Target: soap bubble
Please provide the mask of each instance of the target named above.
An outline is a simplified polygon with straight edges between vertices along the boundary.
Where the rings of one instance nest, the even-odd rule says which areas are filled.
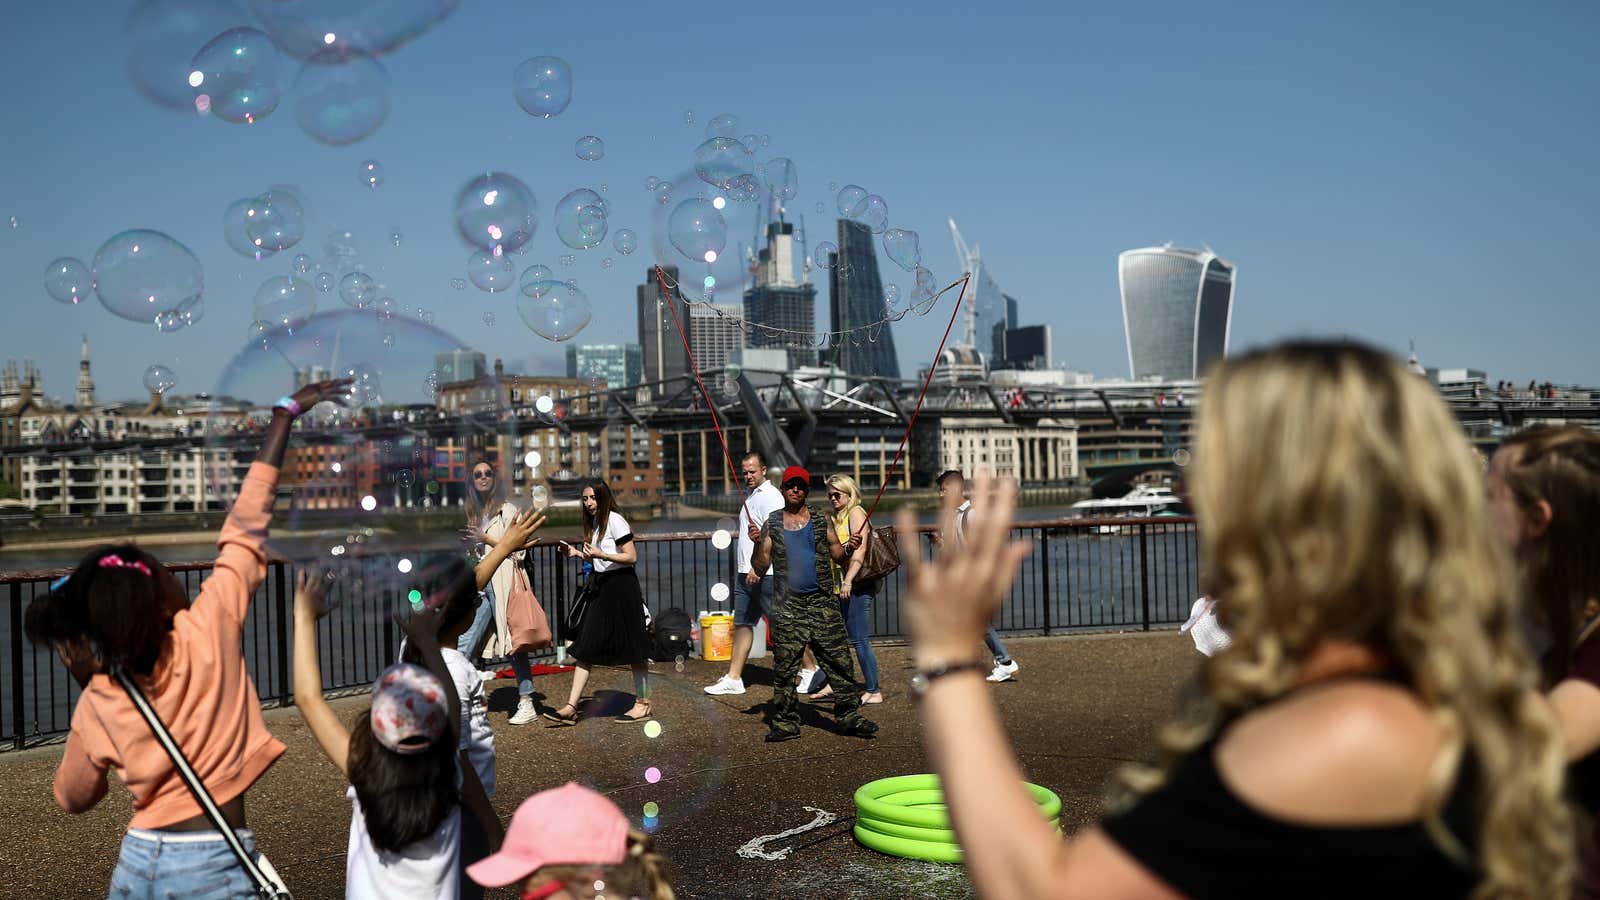
[[[115,235],[99,248],[92,263],[92,277],[99,300],[110,312],[124,319],[149,324],[162,312],[185,312],[200,301],[204,285],[203,271],[198,260],[184,245],[165,234],[151,230],[135,229]]]
[[[227,30],[217,35],[194,55],[188,79],[199,107],[203,98],[210,114],[232,123],[252,123],[270,114],[277,107],[280,97],[280,63],[278,50],[269,36],[255,28],[241,27]]]
[[[507,173],[489,172],[468,181],[458,192],[455,203],[455,219],[459,232],[469,244],[491,252],[518,249],[532,239],[537,226],[538,208],[535,196],[520,179]]]
[[[391,232],[390,239],[391,245],[397,248],[403,245],[403,234],[397,230]]]
[[[259,345],[264,349],[270,348],[270,336],[274,330],[272,324],[258,320],[252,322],[248,330],[248,339],[251,344]]]
[[[369,187],[376,188],[384,182],[384,168],[378,161],[369,159],[362,162],[359,167],[359,173],[362,183]]]
[[[467,285],[466,279],[462,278],[452,278],[450,283],[452,288],[458,290],[463,290]]]
[[[339,281],[339,292],[341,300],[348,306],[357,309],[365,309],[371,306],[377,298],[377,287],[370,275],[359,271],[353,271],[345,274]]]
[[[248,15],[234,3],[227,0],[141,0],[129,14],[124,27],[124,42],[129,50],[125,68],[134,87],[149,100],[162,107],[176,111],[193,111],[195,102],[194,93],[189,84],[194,51],[222,32],[249,21]]]
[[[512,284],[515,269],[510,259],[480,249],[470,256],[467,263],[468,277],[475,286],[484,291],[493,293],[507,290]]]
[[[868,196],[862,204],[857,214],[849,217],[866,226],[872,234],[881,234],[887,229],[888,211],[886,202],[881,196],[873,194]]]
[[[274,276],[265,280],[255,293],[253,311],[255,320],[264,321],[276,327],[295,329],[305,322],[316,310],[316,294],[311,285],[301,279],[288,276]]]
[[[251,11],[284,50],[297,58],[308,58],[324,52],[358,52],[376,56],[387,54],[420,36],[452,14],[460,4],[460,0],[309,0],[250,0]]]
[[[657,203],[664,206],[670,202],[674,186],[671,182],[661,181],[653,191]]]
[[[615,235],[613,241],[613,248],[620,254],[626,256],[632,254],[637,247],[637,235],[630,229],[625,228],[619,230]]]
[[[930,269],[918,266],[914,271],[915,282],[910,299],[913,304],[921,304],[929,302],[937,295],[937,286],[934,280],[934,276]]]
[[[203,318],[204,312],[203,298],[180,310],[169,310],[158,314],[155,320],[156,331],[163,334],[175,332],[195,323]]]
[[[683,114],[683,120],[685,125],[692,125],[695,121],[695,113],[691,110],[685,110]]]
[[[156,394],[163,394],[176,384],[176,376],[170,368],[161,364],[152,364],[146,368],[143,377],[143,383],[147,391]]]
[[[296,255],[292,261],[292,269],[297,274],[308,274],[313,266],[313,260],[309,255],[302,253]]]
[[[222,228],[224,239],[230,247],[242,256],[258,260],[272,255],[277,251],[254,244],[249,232],[249,228],[254,219],[261,211],[262,202],[260,197],[247,197],[234,201],[225,209],[222,220]]]
[[[824,269],[830,269],[834,267],[838,251],[837,245],[830,241],[824,241],[817,244],[812,255],[814,264],[818,267]]]
[[[485,326],[493,327],[496,323],[496,318],[493,312],[485,312],[482,316],[482,321]]]
[[[58,258],[50,263],[45,272],[45,287],[48,294],[56,301],[70,305],[77,305],[90,295],[93,285],[93,280],[88,266],[81,261],[74,258]]]
[[[334,276],[331,272],[320,272],[315,277],[314,282],[315,286],[319,292],[326,293],[331,291],[335,285],[336,280]]]
[[[574,265],[576,261],[576,256],[571,254],[564,254],[557,258],[559,262],[563,267],[570,267]]]
[[[559,342],[569,340],[577,335],[590,321],[592,314],[590,303],[586,294],[574,285],[549,280],[539,284],[533,293],[525,289],[517,302],[517,312],[529,329],[548,340]]]
[[[731,137],[714,137],[701,144],[694,152],[694,165],[696,174],[702,181],[720,188],[728,189],[742,176],[753,174],[754,160],[752,153],[744,144]]]
[[[578,139],[575,144],[575,154],[579,159],[587,161],[595,161],[604,157],[605,149],[603,140],[599,136],[589,135]]]
[[[345,367],[339,377],[350,380],[344,404],[355,409],[377,408],[383,404],[380,372],[373,364],[363,361]]]
[[[885,230],[883,237],[884,250],[890,259],[906,271],[914,271],[920,264],[921,258],[918,232],[897,228]]]
[[[763,179],[768,190],[772,195],[782,201],[787,201],[795,198],[798,188],[798,180],[796,167],[792,160],[784,157],[777,157],[767,162],[763,169]]]
[[[601,260],[601,267],[604,269],[611,269],[614,265],[614,260],[610,257],[606,257]]]
[[[727,233],[726,221],[710,202],[699,199],[690,199],[677,204],[668,220],[669,241],[687,259],[698,262],[704,260],[707,252],[720,253],[726,245]]]
[[[558,203],[555,213],[556,228],[558,236],[562,243],[575,249],[587,249],[600,243],[606,237],[608,208],[604,199],[595,191],[585,188],[581,188],[570,192]]]
[[[886,308],[891,311],[897,309],[900,298],[900,289],[898,285],[891,283],[884,286],[884,300]]]
[[[304,235],[304,212],[298,197],[286,189],[273,189],[255,199],[254,214],[246,218],[246,234],[253,246],[264,251],[274,252],[286,249],[298,243]]]
[[[839,190],[836,199],[836,207],[840,216],[850,219],[854,219],[865,211],[867,199],[870,195],[866,189],[854,184],[849,184]]]
[[[519,280],[519,290],[525,296],[537,298],[547,289],[549,284],[560,284],[554,280],[553,271],[548,267],[541,264],[535,264],[524,270]]]
[[[730,113],[722,113],[709,120],[706,126],[705,133],[706,138],[725,137],[734,137],[738,129],[738,118]]]
[[[324,51],[313,56],[303,64],[292,91],[295,118],[302,131],[319,142],[332,146],[345,146],[359,141],[376,132],[386,119],[389,109],[389,77],[383,65],[372,57],[359,52]]]
[[[514,98],[519,106],[530,115],[543,118],[553,117],[564,111],[571,101],[573,86],[572,71],[567,62],[560,58],[551,56],[538,56],[526,60],[517,66],[513,75]]]

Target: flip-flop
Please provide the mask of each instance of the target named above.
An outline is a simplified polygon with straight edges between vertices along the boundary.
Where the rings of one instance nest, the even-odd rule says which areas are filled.
[[[545,721],[545,727],[549,728],[566,727],[575,726],[578,721],[578,716],[576,712],[569,717],[560,716],[558,712],[546,712],[540,714]]]
[[[618,723],[632,723],[641,722],[653,718],[653,712],[647,710],[644,714],[636,717],[631,717],[624,713],[614,716],[611,721]]]

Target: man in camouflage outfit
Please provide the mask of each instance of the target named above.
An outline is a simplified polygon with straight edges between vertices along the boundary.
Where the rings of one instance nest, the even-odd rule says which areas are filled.
[[[775,652],[773,705],[766,742],[779,742],[801,737],[796,681],[803,651],[808,644],[834,688],[834,714],[840,733],[869,738],[879,726],[860,714],[861,685],[855,680],[849,641],[837,599],[830,561],[845,562],[850,548],[841,543],[826,517],[806,506],[811,477],[803,467],[791,466],[785,471],[781,484],[785,507],[772,513],[762,529],[751,522],[750,535],[755,544],[751,570],[760,571],[772,564],[774,595],[771,620]]]

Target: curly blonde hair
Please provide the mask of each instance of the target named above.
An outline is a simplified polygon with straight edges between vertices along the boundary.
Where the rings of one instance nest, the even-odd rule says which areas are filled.
[[[1535,693],[1536,674],[1517,627],[1517,582],[1505,548],[1491,528],[1482,475],[1463,433],[1429,384],[1384,353],[1350,344],[1294,343],[1258,351],[1225,363],[1211,375],[1200,409],[1190,489],[1198,521],[1207,593],[1220,598],[1219,616],[1234,638],[1233,649],[1202,664],[1202,693],[1161,735],[1163,766],[1125,772],[1122,783],[1136,794],[1157,787],[1180,761],[1214,737],[1225,720],[1291,691],[1311,650],[1328,639],[1355,642],[1387,655],[1437,723],[1445,740],[1429,774],[1424,825],[1442,851],[1464,861],[1468,853],[1442,822],[1442,810],[1470,751],[1478,765],[1477,898],[1566,897],[1575,870],[1570,815],[1560,796],[1565,760],[1557,726]]]
[[[628,835],[628,857],[616,865],[555,865],[542,867],[524,882],[524,890],[553,880],[560,882],[575,896],[584,897],[594,896],[593,885],[597,882],[604,882],[604,896],[632,897],[644,900],[675,900],[675,894],[667,878],[664,858],[655,851],[652,836],[637,830],[629,830]]]

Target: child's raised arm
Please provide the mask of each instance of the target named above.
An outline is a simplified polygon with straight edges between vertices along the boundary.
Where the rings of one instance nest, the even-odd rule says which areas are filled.
[[[531,508],[518,513],[510,520],[498,543],[491,545],[491,550],[475,567],[476,588],[481,591],[489,582],[500,565],[511,553],[531,545],[532,535],[545,524],[546,518],[543,513]]]
[[[294,667],[295,703],[322,750],[347,779],[350,734],[323,697],[319,654],[316,639],[317,621],[329,611],[325,603],[326,580],[319,574],[302,570],[297,574],[295,600]]]

